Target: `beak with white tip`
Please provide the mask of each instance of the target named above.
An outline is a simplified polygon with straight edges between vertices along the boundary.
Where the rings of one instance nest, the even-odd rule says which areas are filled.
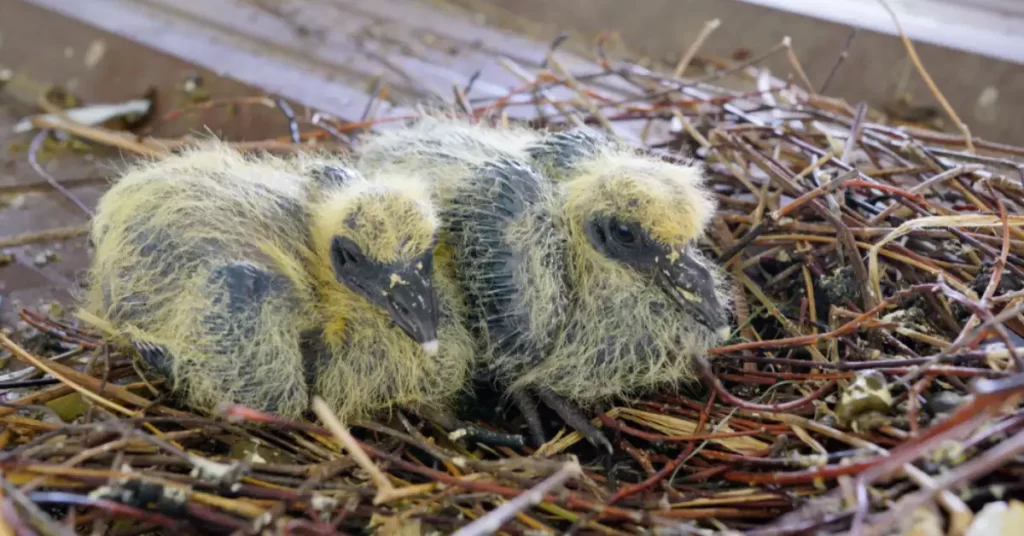
[[[439,344],[438,340],[426,341],[428,342],[421,343],[421,347],[425,353],[429,356],[436,356],[439,350]]]

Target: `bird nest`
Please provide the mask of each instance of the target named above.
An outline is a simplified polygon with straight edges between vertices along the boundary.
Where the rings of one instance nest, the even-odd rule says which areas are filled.
[[[385,533],[579,532],[617,534],[650,530],[673,534],[730,531],[767,535],[815,532],[962,534],[970,527],[1021,510],[1024,439],[1024,363],[1015,350],[1024,331],[1024,167],[1024,149],[974,138],[946,105],[958,135],[911,124],[814,92],[785,42],[774,52],[789,53],[799,83],[772,78],[756,66],[762,56],[697,77],[664,74],[598,54],[590,71],[571,72],[551,55],[539,70],[504,62],[524,83],[498,99],[473,100],[457,87],[453,106],[486,122],[523,122],[554,129],[588,124],[675,161],[697,161],[705,165],[721,207],[702,246],[730,273],[735,307],[732,338],[698,363],[702,382],[610,403],[592,416],[617,447],[614,456],[603,456],[567,429],[539,449],[487,445],[446,433],[438,423],[396,413],[374,422],[340,423],[323,407],[309,421],[293,422],[233,405],[210,417],[189,413],[133,367],[133,354],[117,351],[74,319],[22,309],[26,331],[0,336],[0,346],[28,367],[2,385],[23,394],[1,407],[0,531],[101,532],[124,534],[162,530],[343,534],[374,527]],[[416,112],[375,115],[376,105],[359,122],[304,115],[279,139],[236,144],[244,150],[345,149],[366,129],[393,127]],[[156,157],[173,144],[52,117],[36,120],[36,127],[70,132],[79,139]],[[294,120],[288,104],[263,96],[240,101],[196,103],[163,118],[164,122],[224,104],[277,106]],[[467,412],[482,429],[520,433],[517,412],[495,413]],[[30,149],[30,159],[45,142],[41,134]],[[1005,508],[982,508],[999,500]]]

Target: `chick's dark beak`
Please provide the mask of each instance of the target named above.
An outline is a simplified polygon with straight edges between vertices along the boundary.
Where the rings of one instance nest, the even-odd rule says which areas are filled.
[[[438,317],[435,292],[432,282],[432,257],[428,255],[421,259],[413,262],[407,267],[392,273],[390,277],[390,284],[387,290],[387,309],[392,320],[411,338],[418,343],[428,355],[436,355],[439,346],[437,337]]]
[[[669,255],[659,256],[656,262],[656,279],[660,287],[682,310],[690,313],[702,324],[724,339],[729,333],[729,327],[724,308],[718,299],[712,275],[709,270],[692,256],[684,251],[677,251]]]

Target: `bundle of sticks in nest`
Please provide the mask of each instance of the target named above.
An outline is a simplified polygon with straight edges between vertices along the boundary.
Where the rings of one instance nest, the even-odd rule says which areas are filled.
[[[35,376],[2,385],[23,395],[0,408],[0,531],[7,534],[90,532],[126,534],[162,530],[299,534],[351,533],[372,527],[386,533],[633,533],[647,531],[676,534],[734,531],[752,534],[847,533],[964,534],[1006,512],[1019,512],[1024,491],[1024,362],[1015,349],[1024,334],[1024,149],[975,139],[946,105],[958,135],[893,123],[874,111],[813,92],[794,59],[795,84],[768,76],[751,60],[696,79],[667,74],[599,56],[591,72],[569,72],[550,55],[545,66],[533,70],[505,62],[524,82],[501,98],[476,101],[456,86],[454,104],[483,122],[525,121],[540,129],[592,125],[668,159],[705,164],[721,206],[703,246],[729,273],[734,286],[735,336],[700,362],[701,383],[639,399],[619,400],[593,418],[617,447],[611,459],[596,454],[576,433],[563,433],[539,449],[487,445],[451,438],[435,423],[396,414],[386,421],[338,423],[329,410],[317,408],[320,424],[287,421],[248,408],[226,406],[218,417],[200,417],[168,402],[159,386],[140,377],[129,356],[73,322],[24,309],[21,317],[38,332],[22,339],[0,335],[0,344]],[[352,121],[299,117],[291,136],[245,145],[247,149],[329,147],[358,143],[358,132],[415,117],[404,112]],[[149,155],[163,146],[96,127],[56,122],[45,126]],[[715,83],[727,77],[748,82],[750,91],[727,90]],[[290,106],[262,96],[249,101],[280,107],[294,119]],[[174,114],[203,112],[216,100]]]

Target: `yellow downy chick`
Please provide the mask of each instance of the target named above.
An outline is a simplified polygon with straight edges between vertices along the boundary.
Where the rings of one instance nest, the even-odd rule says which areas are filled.
[[[441,239],[451,250],[459,284],[466,294],[473,328],[487,349],[482,367],[515,395],[534,390],[568,421],[593,439],[608,444],[584,419],[573,417],[553,393],[579,405],[589,405],[616,395],[694,379],[691,355],[702,353],[728,335],[727,311],[720,273],[694,247],[716,208],[698,168],[670,164],[643,154],[587,130],[545,134],[519,129],[501,130],[449,119],[429,118],[408,128],[382,133],[364,142],[361,167],[381,171],[422,170],[433,183],[446,227]]]
[[[451,320],[462,308],[442,290],[454,283],[433,276],[433,253],[439,223],[428,193],[419,182],[396,177],[364,177],[336,158],[314,156],[287,159],[245,156],[217,143],[131,168],[100,200],[91,236],[95,252],[84,309],[123,341],[138,348],[146,361],[167,377],[191,406],[206,412],[227,401],[295,418],[307,409],[309,396],[320,393],[343,418],[359,417],[397,405],[445,406],[463,387],[473,358],[472,339],[460,322]]]
[[[567,276],[562,281],[542,280],[553,289],[526,290],[536,303],[563,294],[568,312],[554,345],[543,362],[518,375],[512,388],[531,385],[549,387],[578,404],[588,404],[609,396],[693,379],[690,355],[704,352],[730,335],[722,274],[695,247],[716,209],[699,168],[672,164],[616,143],[592,131],[578,130],[548,135],[525,149],[531,161],[546,179],[558,184],[536,203],[551,217],[565,241],[538,240],[528,219],[511,223],[506,232],[512,247],[524,251],[529,266],[547,262],[557,247]],[[559,312],[534,307],[529,323],[541,327],[558,318]]]

